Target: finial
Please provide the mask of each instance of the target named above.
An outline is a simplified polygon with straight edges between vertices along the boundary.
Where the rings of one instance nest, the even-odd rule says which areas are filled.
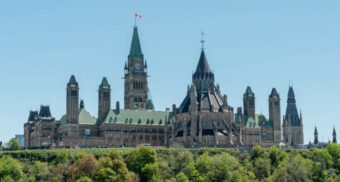
[[[141,19],[142,18],[141,14],[136,12],[135,15],[135,19],[134,26],[137,27],[137,19]]]
[[[204,50],[204,44],[206,41],[204,39],[204,34],[203,29],[201,33],[202,38],[200,42],[201,42],[202,46],[201,49]]]

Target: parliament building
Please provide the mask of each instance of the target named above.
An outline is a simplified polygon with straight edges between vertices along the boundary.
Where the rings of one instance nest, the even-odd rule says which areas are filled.
[[[30,111],[28,119],[24,125],[25,148],[64,147],[134,147],[139,145],[162,146],[170,146],[174,144],[178,144],[188,147],[199,147],[203,146],[218,147],[234,147],[259,145],[266,146],[281,145],[298,146],[304,144],[302,116],[298,112],[293,88],[289,87],[286,112],[281,121],[281,98],[275,87],[271,90],[268,101],[269,109],[269,117],[256,113],[255,106],[255,94],[249,86],[243,95],[243,106],[236,109],[229,105],[227,96],[221,92],[219,87],[215,82],[215,77],[209,65],[203,46],[198,62],[197,67],[192,76],[192,82],[188,88],[183,101],[178,107],[174,104],[171,110],[156,111],[152,101],[149,96],[148,77],[148,67],[143,55],[138,32],[138,28],[134,25],[130,52],[124,68],[124,109],[118,101],[112,108],[111,89],[108,79],[104,77],[99,85],[98,92],[98,113],[96,117],[92,116],[86,109],[84,101],[79,99],[80,94],[79,83],[73,74],[66,86],[66,114],[59,119],[55,119],[51,114],[49,106],[41,106],[39,111]]]

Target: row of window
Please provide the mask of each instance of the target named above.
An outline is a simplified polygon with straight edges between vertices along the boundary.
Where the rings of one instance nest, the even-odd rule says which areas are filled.
[[[158,135],[151,135],[153,136],[148,135],[142,136],[144,135],[133,135],[125,134],[127,135],[115,134],[114,137],[112,132],[108,132],[107,135],[108,139],[113,139],[118,140],[123,139],[127,140],[128,139],[136,140],[134,139],[144,140],[142,139],[148,140],[152,139],[153,140],[158,140],[156,139],[163,140],[164,138],[164,136],[162,135],[156,136]]]
[[[128,119],[127,117],[125,120],[125,124],[134,124],[134,122],[132,118]],[[109,123],[117,123],[117,119],[116,116],[113,120],[113,118],[110,118]],[[149,120],[151,119],[147,119],[146,124],[155,124],[154,120],[153,119]],[[163,123],[162,119],[161,118],[158,122],[159,125],[162,125]],[[142,122],[142,120],[140,119],[138,119],[137,124],[141,124]]]
[[[144,90],[144,83],[142,82],[133,82],[133,89],[136,90]]]

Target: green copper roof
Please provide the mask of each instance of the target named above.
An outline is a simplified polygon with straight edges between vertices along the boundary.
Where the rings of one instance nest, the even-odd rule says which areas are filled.
[[[102,88],[109,88],[110,86],[106,77],[105,76],[102,80],[102,81],[99,87]]]
[[[146,107],[147,110],[154,110],[154,106],[152,100],[149,99],[147,102]]]
[[[250,96],[254,96],[254,94],[250,86],[248,86],[245,93],[244,94],[245,97]]]
[[[92,125],[96,124],[96,120],[97,121],[95,117],[91,116],[90,113],[83,108],[84,109],[80,109],[79,114],[79,124]]]
[[[271,128],[272,126],[270,122],[267,122],[267,120],[264,115],[260,114],[256,114],[255,117],[255,121],[254,118],[250,117],[245,117],[244,119],[246,128],[261,128],[261,122],[265,122],[267,123],[267,127]]]
[[[136,56],[141,55],[142,55],[142,52],[139,38],[138,31],[137,27],[135,26],[134,28],[132,40],[131,45],[130,51],[130,55]]]
[[[122,110],[121,109],[119,113],[115,112],[117,111],[111,110],[106,117],[106,118],[103,123],[118,123],[123,124],[144,125],[163,125],[171,119],[172,119],[172,113],[170,112],[161,111],[145,110]]]

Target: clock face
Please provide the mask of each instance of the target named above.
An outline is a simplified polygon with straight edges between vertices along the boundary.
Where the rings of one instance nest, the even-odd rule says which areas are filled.
[[[134,65],[134,66],[137,71],[140,71],[142,69],[142,65],[138,63]]]

